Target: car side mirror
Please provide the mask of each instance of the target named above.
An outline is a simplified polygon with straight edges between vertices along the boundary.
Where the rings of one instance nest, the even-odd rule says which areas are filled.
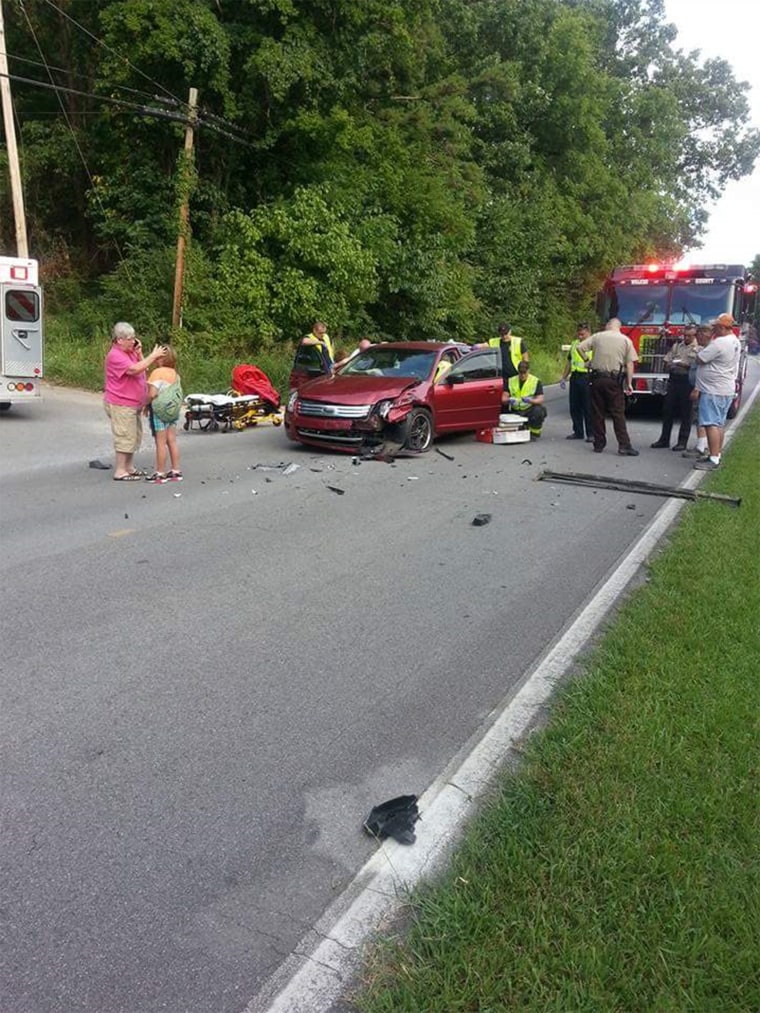
[[[464,383],[464,374],[458,373],[453,375],[449,374],[444,381],[449,385],[456,385]]]

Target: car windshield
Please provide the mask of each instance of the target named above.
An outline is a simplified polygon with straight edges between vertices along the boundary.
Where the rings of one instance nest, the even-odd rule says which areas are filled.
[[[368,349],[351,359],[340,371],[340,375],[361,375],[425,379],[431,375],[436,357],[436,352],[383,346]]]

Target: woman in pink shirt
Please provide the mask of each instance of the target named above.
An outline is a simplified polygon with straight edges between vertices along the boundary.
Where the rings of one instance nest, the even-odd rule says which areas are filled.
[[[145,373],[163,353],[163,346],[156,345],[148,356],[143,357],[141,343],[130,323],[120,322],[113,327],[111,345],[105,361],[104,408],[111,422],[116,462],[113,479],[117,481],[139,481],[142,476],[134,467],[133,458],[140,445],[142,437],[141,412],[147,398]]]

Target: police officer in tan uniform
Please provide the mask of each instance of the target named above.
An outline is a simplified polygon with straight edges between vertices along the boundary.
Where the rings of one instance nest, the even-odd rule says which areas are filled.
[[[590,369],[592,430],[595,453],[602,453],[606,445],[605,413],[610,412],[618,445],[618,454],[622,456],[638,456],[639,451],[632,447],[625,420],[625,394],[632,394],[633,366],[638,357],[635,349],[629,338],[622,333],[620,319],[613,318],[608,321],[605,329],[595,333],[578,344],[577,350],[583,359],[588,362],[593,358]]]

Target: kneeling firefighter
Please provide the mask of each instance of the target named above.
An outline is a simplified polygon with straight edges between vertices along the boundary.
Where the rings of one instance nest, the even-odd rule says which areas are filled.
[[[525,416],[532,437],[540,437],[542,426],[547,414],[544,404],[544,396],[542,383],[535,375],[531,374],[529,364],[522,360],[518,366],[518,374],[509,379],[508,392],[504,392],[503,401],[510,411]]]

